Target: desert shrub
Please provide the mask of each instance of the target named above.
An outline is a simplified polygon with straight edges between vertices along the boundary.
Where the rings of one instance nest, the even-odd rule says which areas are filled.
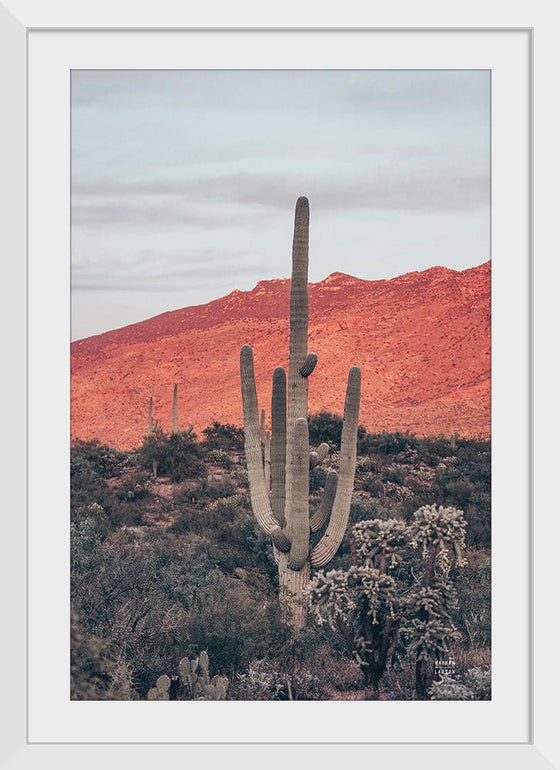
[[[86,463],[96,473],[103,478],[112,478],[121,475],[129,464],[129,458],[128,454],[107,445],[100,443],[97,439],[86,441],[78,439],[73,444],[71,448],[71,463]]]
[[[298,665],[292,673],[286,677],[286,689],[290,699],[302,701],[315,700],[324,700],[328,698],[329,692],[324,681],[313,671]]]
[[[246,671],[237,673],[233,684],[231,697],[235,700],[267,701],[278,700],[285,700],[285,683],[276,662],[265,659],[251,661]]]
[[[465,553],[465,564],[456,579],[456,587],[458,596],[459,610],[456,620],[458,627],[462,633],[464,644],[470,649],[489,647],[491,642],[491,560],[488,552],[472,549],[468,549]]]
[[[248,487],[248,475],[246,466],[241,464],[233,464],[230,471],[230,475],[232,479],[234,479],[239,486]]]
[[[442,435],[437,436],[433,435],[419,439],[417,446],[421,460],[429,466],[434,467],[443,459],[455,456],[457,452],[457,445],[454,447],[450,437]]]
[[[277,588],[278,572],[275,565],[270,539],[257,523],[253,515],[245,511],[242,515],[238,516],[232,523],[228,533],[230,548],[237,548],[237,566],[244,568],[258,570],[271,586]]]
[[[104,657],[107,651],[108,643],[104,640],[87,633],[81,626],[76,613],[71,611],[71,648],[70,671],[70,699],[75,700],[103,700],[109,688],[111,680],[107,663]]]
[[[125,655],[113,655],[110,641],[95,636],[85,631],[75,611],[71,609],[70,657],[70,700],[137,700],[138,696],[132,682],[132,671]]]
[[[315,627],[308,627],[302,630],[291,629],[286,635],[284,642],[275,655],[251,661],[246,671],[238,672],[231,690],[231,699],[238,700],[322,700],[329,699],[334,691],[360,686],[361,674],[355,663],[349,659],[338,643],[337,637]]]
[[[139,500],[144,500],[150,496],[153,486],[153,480],[151,475],[148,471],[142,470],[137,470],[123,477],[121,482],[115,488],[115,498],[120,501],[135,502]]]
[[[185,533],[192,533],[196,534],[211,533],[215,539],[219,539],[218,532],[224,525],[233,521],[237,513],[236,505],[228,504],[209,506],[204,509],[197,507],[185,507],[180,514],[169,527],[168,531],[178,534]],[[218,499],[218,503],[223,502]]]
[[[244,429],[228,423],[224,424],[215,421],[211,426],[206,427],[203,431],[205,439],[205,443],[209,449],[222,450],[242,450],[244,447]]]
[[[202,484],[205,496],[211,500],[216,500],[226,498],[235,495],[237,489],[235,484],[230,478],[222,478],[224,479],[205,480]]]
[[[383,482],[389,482],[395,484],[403,484],[406,476],[406,472],[403,468],[393,464],[386,466],[382,470],[381,477]]]
[[[280,618],[279,609],[271,592],[268,598],[244,581],[225,576],[220,570],[211,569],[192,593],[188,606],[189,647],[194,653],[206,649],[217,673],[229,673],[246,669],[250,660],[272,654],[280,646],[285,630]]]
[[[206,460],[213,463],[217,464],[228,470],[231,469],[232,461],[229,455],[225,450],[221,449],[210,449],[206,456]]]
[[[145,521],[145,509],[136,501],[121,501],[114,505],[111,511],[110,521],[112,529],[117,529],[121,527],[136,527],[144,525]]]
[[[98,566],[101,547],[110,532],[110,521],[103,509],[96,502],[81,509],[71,522],[70,527],[70,560],[72,572],[76,574],[92,571]]]
[[[179,506],[183,504],[192,505],[194,504],[204,508],[211,501],[236,495],[237,491],[236,485],[230,478],[216,479],[211,480],[206,478],[193,485],[186,485],[177,490],[174,496],[174,503]]]
[[[109,642],[108,653],[113,661],[125,661],[130,668],[131,685],[140,696],[144,695],[152,680],[155,671],[166,669],[174,656],[176,647],[186,643],[188,633],[185,610],[175,594],[177,583],[184,578],[180,557],[180,551],[173,539],[160,533],[148,533],[141,535],[137,530],[122,528],[103,541],[92,542],[87,532],[75,529],[72,534],[72,555],[71,596],[83,632]]]
[[[102,507],[106,512],[110,511],[114,503],[114,495],[108,483],[89,461],[71,452],[70,479],[70,496],[71,516],[75,514],[76,510],[95,502]]]
[[[467,545],[486,548],[491,545],[491,492],[489,476],[484,477],[489,470],[481,472],[475,463],[463,468],[462,463],[458,462],[438,474],[438,480],[441,490],[441,497],[443,504],[460,506],[464,511],[469,527],[467,539]],[[473,477],[469,476],[469,472],[473,472]]]
[[[383,494],[384,490],[383,482],[377,473],[368,472],[362,479],[362,489],[367,492],[375,496],[379,496]]]
[[[309,416],[308,422],[309,430],[309,441],[311,446],[317,446],[323,443],[328,443],[333,449],[340,450],[343,420],[341,416],[332,413],[327,411],[323,411]],[[361,448],[360,443],[366,435],[366,430],[361,424],[358,428],[358,451],[361,452]]]
[[[198,478],[206,476],[206,469],[202,460],[203,452],[196,440],[196,435],[190,431],[180,431],[176,433],[166,434],[162,429],[158,428],[151,435],[146,437],[137,452],[140,464],[150,472],[156,463],[158,476],[168,476],[172,482],[179,482],[189,478]]]
[[[373,456],[363,456],[357,458],[356,471],[357,474],[380,474],[383,466],[377,457]]]
[[[417,447],[417,437],[412,433],[395,432],[391,433],[384,431],[380,434],[367,434],[362,440],[361,444],[358,448],[361,454],[395,455]]]
[[[355,496],[352,500],[351,505],[349,519],[349,526],[363,520],[374,519],[379,519],[384,520],[395,516],[395,510],[388,500],[368,499],[359,498]]]
[[[309,493],[312,494],[319,491],[323,489],[325,485],[327,476],[327,470],[323,467],[319,465],[315,467],[310,470],[309,479]]]
[[[327,626],[316,624],[312,616],[307,627],[294,633],[286,642],[281,659],[282,670],[289,674],[292,678],[295,699],[323,699],[331,696],[333,690],[341,691],[350,688],[356,688],[362,686],[362,675],[356,662],[349,654],[345,644],[338,633],[334,632]],[[312,673],[312,678],[307,675]]]

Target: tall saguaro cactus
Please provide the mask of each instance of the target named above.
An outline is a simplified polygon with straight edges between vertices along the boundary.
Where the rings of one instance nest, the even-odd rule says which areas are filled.
[[[325,444],[310,454],[308,428],[308,379],[317,364],[317,354],[307,351],[308,323],[308,256],[309,206],[307,198],[301,196],[296,204],[292,260],[292,272],[290,302],[290,339],[288,380],[284,368],[278,367],[274,370],[271,411],[272,425],[270,449],[270,486],[266,478],[261,447],[261,431],[255,381],[252,348],[248,345],[242,346],[240,360],[246,455],[252,508],[258,523],[272,539],[279,572],[280,598],[284,619],[296,628],[305,626],[307,614],[303,591],[309,582],[311,569],[324,567],[334,556],[340,545],[347,526],[355,472],[361,373],[358,367],[351,367],[348,378],[340,456],[339,472],[330,471],[319,508],[310,519],[309,506],[309,468],[326,457]],[[323,534],[315,545],[311,547],[310,534],[323,529]]]

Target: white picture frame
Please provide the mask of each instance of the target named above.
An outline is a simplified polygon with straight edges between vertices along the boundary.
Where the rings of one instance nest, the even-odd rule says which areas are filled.
[[[12,478],[20,480],[20,495],[14,496],[12,509],[21,513],[7,524],[11,542],[18,543],[3,566],[7,570],[3,584],[7,594],[6,605],[10,614],[10,638],[6,640],[8,659],[11,663],[6,673],[10,680],[10,692],[13,708],[7,716],[9,728],[6,732],[13,752],[5,758],[9,767],[34,767],[50,762],[62,768],[78,762],[87,765],[102,761],[144,764],[161,759],[199,758],[209,764],[213,761],[229,761],[233,756],[242,755],[244,762],[256,764],[270,756],[271,743],[276,756],[287,758],[297,751],[299,756],[315,756],[318,752],[334,762],[348,760],[348,752],[374,756],[374,761],[389,762],[396,767],[407,767],[413,762],[442,768],[452,763],[460,768],[476,764],[490,767],[499,762],[507,763],[509,767],[529,768],[554,767],[557,756],[557,744],[553,714],[554,704],[551,699],[554,693],[552,629],[554,621],[547,609],[553,606],[553,535],[549,536],[549,523],[540,526],[539,511],[547,515],[543,500],[538,494],[532,515],[528,497],[531,490],[537,490],[538,472],[531,479],[532,454],[527,450],[532,444],[529,426],[530,415],[529,404],[531,372],[529,366],[529,344],[530,334],[533,329],[530,298],[531,274],[535,266],[531,257],[532,213],[532,183],[530,171],[527,167],[526,188],[518,190],[520,198],[516,205],[526,206],[527,234],[523,248],[526,253],[526,264],[518,264],[513,279],[516,284],[513,290],[514,296],[522,298],[522,311],[517,319],[522,334],[520,346],[518,337],[514,343],[519,346],[522,360],[520,370],[527,378],[518,392],[519,400],[527,395],[527,403],[515,403],[520,410],[514,418],[527,426],[520,431],[528,446],[520,447],[521,466],[525,465],[524,478],[518,479],[527,494],[526,506],[527,568],[524,578],[529,582],[526,588],[528,598],[533,589],[531,605],[517,633],[530,635],[532,641],[527,640],[525,646],[531,657],[531,666],[523,662],[520,667],[526,666],[529,675],[527,695],[527,740],[504,740],[499,737],[482,741],[453,741],[447,736],[445,740],[432,739],[428,743],[419,740],[400,742],[395,738],[389,742],[379,738],[371,742],[365,734],[356,740],[322,741],[308,742],[301,738],[285,741],[273,736],[272,740],[262,742],[256,730],[253,736],[247,735],[241,743],[231,739],[212,741],[207,733],[200,742],[191,738],[185,743],[178,741],[133,741],[127,733],[116,739],[97,741],[91,737],[91,731],[85,729],[83,741],[75,735],[69,740],[47,738],[42,741],[35,726],[33,740],[30,740],[28,703],[29,681],[27,691],[23,684],[27,675],[29,659],[29,639],[48,638],[54,624],[67,622],[67,603],[54,600],[53,605],[38,613],[26,611],[28,604],[28,586],[27,577],[37,565],[32,563],[35,556],[45,545],[29,523],[24,523],[25,512],[22,506],[21,489],[26,487],[26,479],[20,463]],[[52,4],[47,8],[23,2],[12,2],[0,7],[0,25],[3,78],[3,91],[6,95],[9,119],[4,126],[2,144],[7,172],[3,186],[7,203],[14,214],[7,218],[6,236],[14,257],[10,262],[9,270],[16,289],[6,302],[7,320],[4,328],[27,329],[25,308],[29,302],[29,312],[34,312],[33,306],[36,296],[38,278],[33,274],[35,263],[29,263],[29,276],[26,282],[26,252],[29,243],[33,244],[33,230],[37,223],[28,217],[26,174],[27,149],[29,136],[26,109],[29,39],[31,35],[49,37],[61,30],[66,35],[89,33],[94,34],[96,29],[116,30],[122,27],[145,27],[144,36],[162,27],[175,31],[181,28],[208,27],[204,22],[195,24],[191,12],[188,25],[180,11],[176,13],[172,24],[173,10],[162,12],[158,22],[158,12],[146,16],[121,7],[108,9],[101,7],[84,9],[84,22],[78,19],[80,13]],[[26,334],[8,335],[6,355],[17,365],[17,371],[25,372],[27,363],[27,386],[30,393],[28,417],[30,440],[36,440],[40,423],[44,436],[44,429],[48,429],[50,422],[36,412],[41,403],[33,395],[39,377],[45,378],[44,386],[48,394],[49,385],[48,380],[54,366],[66,371],[68,364],[63,355],[57,359],[57,351],[63,351],[63,346],[55,341],[53,350],[43,350],[40,356],[36,355],[38,347],[28,347]],[[20,380],[11,392],[9,422],[13,414],[17,418],[10,433],[23,459],[25,452],[21,415],[25,412],[25,387]],[[529,94],[533,93],[532,78],[533,41],[536,27],[496,25],[477,27],[479,35],[488,32],[510,34],[514,32],[526,40],[529,55],[525,65],[529,68],[526,72]],[[33,464],[27,481],[31,500],[37,500],[37,489],[41,489],[45,499],[45,515],[49,513],[49,469],[37,474],[37,464]],[[540,20],[537,28],[544,42],[543,62],[548,55],[550,64],[555,58],[547,14],[533,11]],[[459,26],[442,29],[436,23],[432,29],[439,35],[456,36],[458,32],[474,34],[477,30]],[[397,24],[397,30],[411,35],[429,32],[431,28],[424,23],[416,27],[411,14],[411,24],[405,28]],[[530,129],[532,104],[527,115],[528,124],[524,126],[528,143],[526,157],[531,164],[532,134]],[[59,268],[53,263],[49,280],[65,283],[64,264]],[[350,25],[364,32],[368,26],[351,23],[333,27],[329,34],[336,35]],[[232,23],[227,13],[220,17],[225,34],[241,24]],[[533,532],[536,538],[545,525],[546,529],[535,542],[537,549],[534,559],[529,549]],[[423,19],[434,24],[435,10],[423,7]],[[56,463],[65,462],[64,444],[60,443]],[[533,343],[533,354],[537,354],[545,343],[543,339],[539,339],[539,344]],[[80,718],[86,721],[92,717],[93,711],[86,708]],[[40,561],[41,568],[49,570],[48,553]],[[112,708],[115,704],[104,704],[112,713],[112,718],[118,718],[117,710]],[[540,264],[536,275],[542,283],[544,266]],[[247,710],[247,717],[254,718],[255,708]],[[26,555],[30,557],[27,574],[24,567]],[[41,291],[50,290],[50,286],[45,286],[43,273]],[[43,221],[41,228],[44,233],[49,224]],[[53,703],[53,713],[56,721],[56,703]],[[254,31],[253,35],[264,35],[263,31]],[[280,30],[279,26],[271,24],[272,30]],[[82,32],[72,31],[76,26],[82,28]],[[543,432],[535,436],[544,441]],[[297,25],[282,22],[289,28]],[[552,288],[544,285],[545,294]],[[63,249],[66,243],[63,239],[60,244]],[[312,705],[316,709],[322,705],[317,703]],[[305,716],[313,717],[307,709]],[[30,354],[26,362],[26,349]],[[543,317],[536,314],[535,320]],[[229,718],[224,712],[223,719]],[[515,182],[520,183],[521,176]],[[6,184],[9,179],[9,190]]]

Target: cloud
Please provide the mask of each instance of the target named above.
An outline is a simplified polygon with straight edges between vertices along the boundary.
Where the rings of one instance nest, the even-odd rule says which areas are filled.
[[[132,265],[101,262],[97,263],[90,262],[73,266],[71,284],[73,291],[173,292],[187,286],[190,292],[216,283],[216,277],[222,274],[235,275],[236,280],[255,275],[255,265],[247,266],[236,263],[233,271],[231,263],[208,254],[204,259],[196,261],[185,259],[183,265],[171,264],[157,265],[151,260],[145,259]],[[210,261],[212,265],[212,272],[210,276],[208,266]]]
[[[72,227],[88,227],[97,228],[101,226],[122,225],[144,228],[156,228],[168,224],[207,226],[227,226],[235,224],[234,215],[223,210],[217,211],[206,210],[190,205],[178,194],[161,194],[151,201],[148,196],[136,196],[129,192],[123,193],[121,198],[113,191],[111,195],[77,196],[72,205]],[[125,196],[128,201],[122,201]]]
[[[482,262],[487,257],[490,173],[489,72],[325,71],[72,71],[72,289],[80,294],[80,307],[96,305],[101,320],[113,294],[152,308],[159,292],[166,293],[160,307],[171,301],[173,290],[185,292],[191,302],[217,291],[217,281],[237,281],[239,289],[254,279],[283,276],[290,249],[293,206],[298,195],[308,195],[312,205],[312,244],[321,258],[321,270],[345,269],[377,277],[412,270],[436,260],[450,265]]]
[[[124,109],[192,111],[214,110],[218,113],[240,108],[245,111],[298,110],[324,115],[347,111],[386,116],[419,116],[440,111],[458,112],[488,102],[490,79],[489,71],[459,70],[212,70],[128,70],[116,71],[72,70],[72,108],[87,110],[99,108]]]
[[[245,173],[207,178],[177,180],[161,179],[137,184],[114,180],[79,185],[74,193],[73,222],[76,226],[95,226],[114,224],[131,224],[141,227],[157,227],[167,223],[207,227],[236,225],[250,218],[248,207],[263,207],[285,211],[290,209],[296,197],[303,193],[313,200],[314,211],[318,214],[351,209],[356,210],[445,211],[478,209],[489,204],[489,177],[484,173],[446,167],[427,167],[393,174],[384,170],[367,176],[342,178],[325,175],[319,178],[304,174],[283,176],[257,173]]]

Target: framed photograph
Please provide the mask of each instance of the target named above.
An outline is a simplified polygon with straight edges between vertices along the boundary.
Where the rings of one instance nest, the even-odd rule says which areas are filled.
[[[332,28],[207,26],[163,18],[157,23],[87,12],[81,24],[54,12],[51,18],[13,3],[1,9],[3,56],[10,60],[6,94],[14,119],[8,123],[6,163],[14,212],[7,229],[19,258],[12,267],[19,294],[11,313],[27,330],[13,355],[27,371],[27,406],[19,389],[15,401],[27,414],[27,512],[9,525],[20,548],[8,559],[10,595],[8,605],[14,612],[13,681],[19,683],[19,700],[11,715],[13,746],[6,767],[29,767],[55,760],[62,767],[79,762],[119,761],[148,763],[160,758],[200,757],[206,762],[238,755],[256,764],[272,750],[289,758],[297,751],[343,758],[351,751],[404,767],[417,760],[439,767],[506,762],[512,767],[553,767],[556,755],[546,687],[552,687],[550,632],[545,594],[553,602],[553,591],[540,570],[539,601],[535,601],[537,556],[533,557],[532,296],[532,182],[533,30],[525,27],[378,27],[341,25]],[[491,268],[492,606],[492,698],[478,701],[234,701],[225,702],[70,699],[70,546],[70,344],[73,326],[76,340],[142,320],[125,294],[126,262],[103,257],[121,246],[105,207],[112,190],[79,213],[86,169],[94,186],[108,181],[96,171],[95,125],[110,116],[115,147],[141,148],[147,136],[116,116],[131,92],[143,89],[146,72],[171,102],[177,96],[177,77],[212,78],[227,99],[243,90],[231,73],[268,73],[258,85],[264,97],[292,86],[287,75],[299,72],[317,77],[316,98],[323,86],[320,75],[360,73],[355,82],[358,96],[362,77],[372,73],[477,73],[488,88],[491,193],[487,228]],[[86,326],[87,311],[71,290],[71,256],[80,238],[81,276],[90,281],[96,270],[99,285],[115,284],[120,294],[105,293],[105,327]],[[230,293],[230,273],[245,292],[254,276],[234,245],[221,263],[201,240],[198,248],[215,272],[215,294],[200,301],[207,302]],[[140,234],[144,258],[174,259],[154,228]],[[232,110],[215,117],[222,132],[248,117]],[[261,196],[285,194],[273,189],[255,165],[252,171]],[[123,167],[121,183],[130,172],[130,185],[150,187],[141,170]],[[335,114],[329,130],[344,142],[343,112]],[[174,227],[172,211],[160,209],[163,237]],[[99,102],[111,104],[103,116],[87,103],[94,91]],[[467,177],[456,199],[473,194]],[[256,246],[266,230],[260,222],[253,231]],[[206,216],[203,204],[190,210],[194,219]],[[134,275],[140,287],[152,278],[147,273]],[[98,218],[96,227],[78,227],[89,217]],[[273,261],[265,280],[280,277]],[[432,175],[434,185],[445,184],[444,172]],[[205,90],[189,79],[180,88]],[[255,163],[253,136],[247,164]],[[143,318],[165,311],[154,306]],[[174,293],[170,309],[181,306]],[[428,131],[429,123],[408,130]],[[449,142],[448,157],[459,150]],[[236,216],[235,206],[223,216]],[[460,226],[450,217],[449,229]]]

